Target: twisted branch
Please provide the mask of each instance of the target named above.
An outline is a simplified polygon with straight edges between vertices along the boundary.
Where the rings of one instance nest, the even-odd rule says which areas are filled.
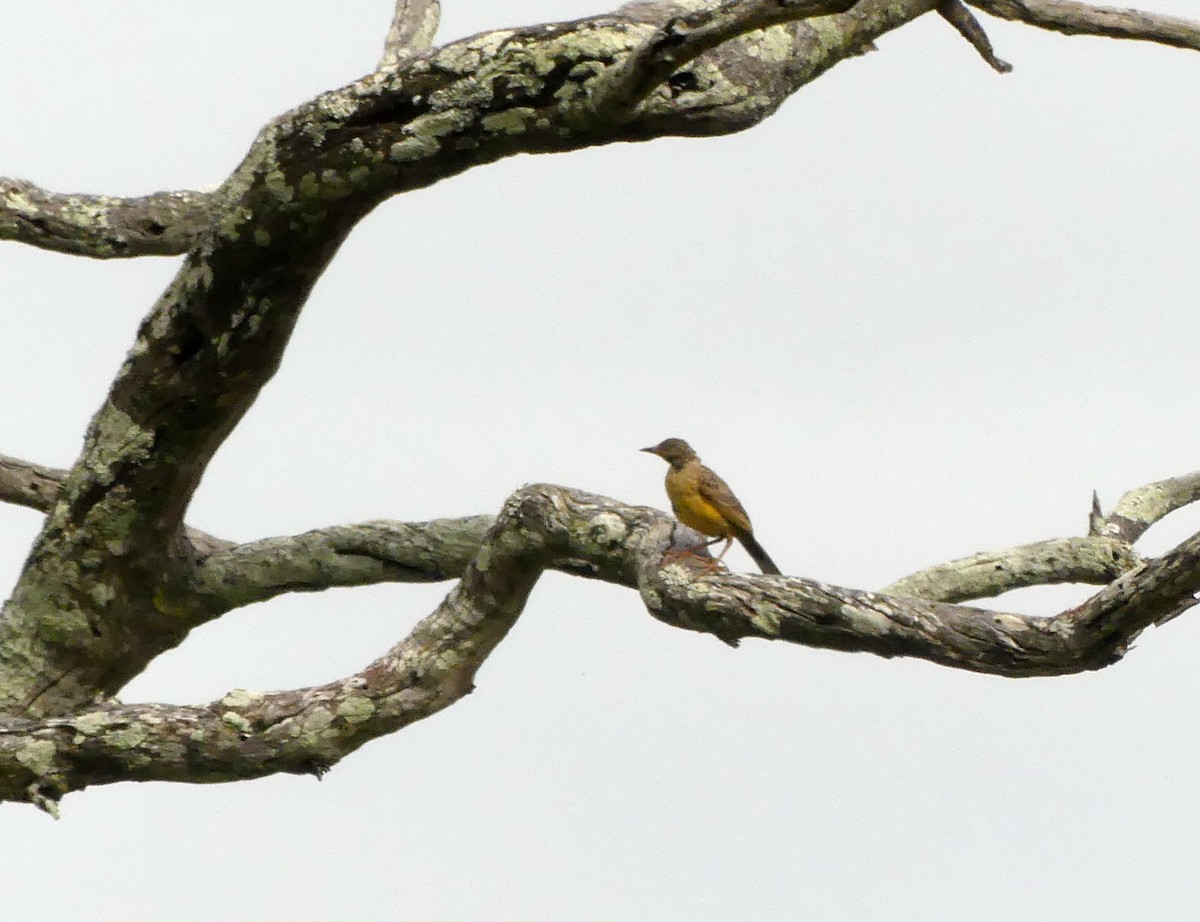
[[[32,801],[50,810],[66,791],[123,780],[233,780],[280,772],[321,773],[365,742],[435,713],[473,690],[476,671],[516,621],[542,571],[557,568],[636,588],[653,617],[677,627],[710,633],[732,645],[748,636],[885,656],[911,656],[971,671],[1011,676],[1058,675],[1099,668],[1119,660],[1139,632],[1158,619],[1191,606],[1200,587],[1200,534],[1116,581],[1081,606],[1046,619],[842,588],[796,578],[733,575],[663,563],[669,545],[682,546],[696,537],[663,513],[552,485],[533,485],[514,492],[445,601],[392,650],[352,677],[312,688],[263,694],[236,691],[205,707],[106,704],[84,708],[66,717],[0,722],[0,799]]]
[[[656,88],[687,63],[727,42],[751,32],[790,22],[846,12],[855,5],[856,0],[729,0],[712,8],[673,15],[644,40],[640,47],[607,73],[593,95],[593,103],[597,111],[611,115],[620,112],[630,112]]]
[[[72,195],[52,193],[24,180],[0,178],[0,240],[12,240],[63,253],[100,259],[179,255],[187,251],[209,226],[213,194],[193,191],[162,192],[139,198],[120,198],[97,195]]]
[[[1126,492],[1107,516],[1102,514],[1098,496],[1093,495],[1093,509],[1090,518],[1090,535],[1104,536],[1131,543],[1139,539],[1148,528],[1172,512],[1200,499],[1200,470],[1183,476],[1160,481]]]
[[[265,601],[284,593],[390,582],[430,582],[459,576],[478,549],[492,517],[485,515],[417,523],[380,521],[318,529],[298,536],[270,538],[238,545],[187,529],[200,561],[191,582],[193,591],[208,601],[197,624],[237,607]],[[1200,471],[1127,490],[1107,517],[1101,514],[1095,498],[1088,536],[1053,539],[971,555],[922,569],[889,584],[880,592],[946,602],[989,598],[1014,589],[1062,583],[1106,584],[1143,562],[1132,546],[1155,522],[1200,499]],[[67,473],[0,455],[0,500],[47,511]]]
[[[1118,9],[1064,0],[967,0],[974,6],[996,17],[1025,23],[1045,29],[1073,35],[1088,35],[1147,41],[1176,47],[1200,50],[1200,22],[1166,15],[1130,9]]]

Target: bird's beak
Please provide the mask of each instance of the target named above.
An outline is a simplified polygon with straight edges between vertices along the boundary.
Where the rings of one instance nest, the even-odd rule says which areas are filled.
[[[640,449],[641,452],[645,452],[655,454],[657,454],[656,447],[648,447]]]

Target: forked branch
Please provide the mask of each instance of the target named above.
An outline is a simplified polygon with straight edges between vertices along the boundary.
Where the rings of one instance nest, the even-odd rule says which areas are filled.
[[[517,620],[540,574],[550,567],[636,588],[650,613],[670,625],[713,634],[731,645],[750,636],[883,656],[911,656],[971,671],[1012,676],[1058,675],[1099,668],[1120,659],[1138,633],[1155,621],[1193,605],[1200,586],[1200,535],[1120,578],[1080,606],[1046,619],[847,589],[798,578],[716,574],[662,561],[671,542],[692,542],[696,536],[659,512],[552,485],[533,485],[513,493],[459,581],[438,608],[393,649],[354,676],[318,687],[275,693],[232,692],[216,703],[198,707],[107,704],[84,708],[68,716],[0,723],[0,799],[32,801],[49,810],[66,791],[123,780],[232,781],[279,772],[321,773],[365,742],[435,713],[473,690],[476,671]]]

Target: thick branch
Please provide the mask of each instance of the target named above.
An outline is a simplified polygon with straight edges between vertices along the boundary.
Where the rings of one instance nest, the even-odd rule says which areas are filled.
[[[87,434],[82,454],[63,486],[0,622],[0,711],[30,716],[70,712],[98,695],[114,693],[156,656],[183,641],[190,626],[209,616],[209,600],[196,597],[193,579],[198,554],[185,535],[182,515],[210,459],[274,373],[312,286],[355,223],[386,197],[423,186],[515,153],[561,151],[668,134],[719,134],[743,129],[771,114],[788,94],[881,34],[928,10],[933,0],[863,0],[852,13],[815,20],[774,36],[770,54],[732,41],[703,57],[705,76],[670,96],[648,100],[633,119],[604,119],[589,104],[604,75],[643,45],[656,26],[618,15],[481,35],[409,58],[395,73],[376,73],[291,111],[263,129],[243,163],[213,196],[212,220],[149,316]]]
[[[1141,40],[1200,51],[1200,22],[1166,15],[1135,10],[1111,8],[1064,0],[967,0],[974,6],[1000,18],[1018,21],[1061,33]]]
[[[45,467],[0,454],[0,502],[18,504],[44,513],[50,509],[68,472],[64,470]]]
[[[614,114],[620,111],[628,112],[684,65],[719,46],[748,33],[777,25],[822,16],[847,12],[857,0],[730,0],[713,8],[672,16],[649,36],[638,49],[609,71],[593,99],[598,112]]]
[[[662,563],[670,541],[689,542],[696,536],[662,513],[551,485],[534,485],[514,492],[446,601],[402,642],[358,674],[324,686],[272,694],[233,693],[207,707],[105,705],[42,721],[14,720],[0,725],[0,799],[30,800],[50,807],[65,791],[122,780],[216,781],[248,778],[276,772],[322,772],[363,743],[439,711],[471,691],[477,669],[514,624],[542,570],[553,567],[637,588],[652,615],[670,625],[713,634],[731,644],[744,637],[782,640],[816,647],[915,657],[972,671],[1013,676],[1056,675],[1098,668],[1119,660],[1136,634],[1160,617],[1193,605],[1200,586],[1200,534],[1116,581],[1083,605],[1050,618],[1037,618],[841,588],[796,578],[739,576]]]
[[[0,240],[13,240],[54,251],[97,258],[118,258],[179,255],[187,251],[208,227],[214,194],[191,191],[165,192],[143,197],[126,199],[94,195],[67,195],[48,192],[27,181],[0,178]]]
[[[955,602],[992,597],[1017,588],[1062,583],[1106,584],[1137,565],[1142,561],[1126,542],[1105,538],[1079,538],[1056,539],[1000,550],[984,552],[931,567],[905,577],[882,589],[884,593],[948,602]]]
[[[376,70],[395,70],[407,57],[431,47],[440,21],[440,0],[396,0],[396,8],[393,20],[385,41],[384,52]]]
[[[434,613],[420,622],[407,638],[355,676],[317,687],[265,694],[235,691],[208,706],[108,705],[88,708],[63,719],[0,723],[0,800],[27,800],[53,812],[64,792],[122,780],[231,781],[281,772],[320,774],[364,743],[435,713],[473,690],[474,673],[514,623],[545,563],[545,552],[511,525],[488,536],[488,555],[471,567]],[[506,512],[511,523],[522,514],[511,505]]]
[[[371,522],[312,531],[295,537],[280,537],[239,545],[207,557],[195,572],[194,591],[207,602],[207,617],[213,617],[235,608],[267,600],[284,593],[392,582],[430,582],[459,577],[475,556],[495,519],[488,515],[417,523]]]
[[[1200,470],[1186,475],[1157,482],[1126,492],[1106,517],[1100,512],[1098,496],[1093,499],[1093,513],[1090,520],[1090,535],[1114,538],[1131,543],[1139,539],[1148,528],[1172,512],[1200,499]]]

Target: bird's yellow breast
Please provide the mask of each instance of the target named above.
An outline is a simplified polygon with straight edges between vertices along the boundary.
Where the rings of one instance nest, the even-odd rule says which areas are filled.
[[[715,537],[726,537],[731,533],[729,524],[716,508],[701,495],[697,487],[696,478],[690,475],[686,467],[682,470],[670,469],[666,476],[666,490],[676,516],[682,523],[704,534]]]

